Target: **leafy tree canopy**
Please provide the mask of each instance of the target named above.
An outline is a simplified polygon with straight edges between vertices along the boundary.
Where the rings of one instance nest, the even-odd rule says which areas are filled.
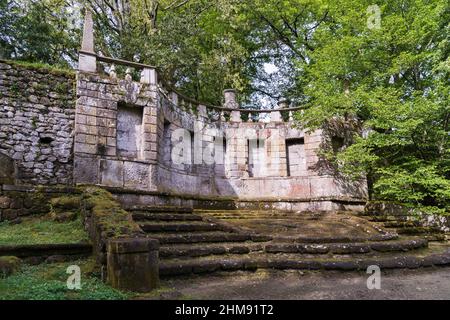
[[[332,121],[352,120],[356,134],[346,138],[347,145],[338,152],[332,152],[327,155],[346,175],[357,177],[365,173],[368,177],[373,197],[398,201],[431,208],[436,211],[448,212],[450,196],[449,118],[450,28],[450,3],[446,0],[215,0],[0,0],[0,57],[75,66],[84,8],[89,8],[94,14],[96,34],[96,50],[106,55],[160,66],[164,78],[194,98],[217,104],[221,102],[223,89],[231,87],[238,89],[244,105],[271,106],[281,97],[288,97],[296,104],[305,106],[305,111],[297,115],[297,122],[312,129],[331,125]]]

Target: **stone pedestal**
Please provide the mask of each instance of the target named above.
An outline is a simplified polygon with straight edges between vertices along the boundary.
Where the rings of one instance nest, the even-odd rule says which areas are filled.
[[[275,111],[271,113],[270,117],[270,121],[273,122],[283,122],[282,115],[281,117],[281,112],[279,111]]]
[[[159,259],[158,255],[159,243],[157,240],[144,238],[131,238],[129,239],[118,239],[109,241],[107,247],[107,281],[113,288],[138,292],[147,292],[159,287]]]
[[[79,55],[79,66],[78,68],[80,71],[94,73],[96,72],[96,58],[95,56],[81,53]]]
[[[231,115],[230,121],[233,122],[242,122],[240,111],[233,111],[232,110]]]

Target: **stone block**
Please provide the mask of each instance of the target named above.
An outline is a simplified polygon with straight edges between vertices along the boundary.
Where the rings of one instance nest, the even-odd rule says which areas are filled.
[[[5,196],[0,196],[0,209],[8,209],[10,207],[11,199],[9,197]]]
[[[127,188],[144,190],[148,188],[150,184],[151,171],[151,167],[147,164],[126,161],[124,164],[124,187]]]
[[[335,183],[334,182],[333,178],[329,177],[313,177],[310,179],[311,193],[311,197],[313,198],[326,197],[331,197],[338,196],[340,195],[339,190]]]
[[[117,289],[138,292],[148,292],[159,287],[159,258],[158,251],[160,243],[156,240],[145,238],[131,238],[129,239],[117,239],[109,241],[107,247],[107,280],[110,285]]]
[[[88,144],[77,142],[76,141],[74,148],[74,152],[77,153],[96,154],[97,152],[97,146],[95,145]]]
[[[122,161],[107,160],[103,159],[100,162],[100,170],[101,184],[104,185],[114,187],[123,187],[124,183],[124,172],[123,168],[124,166]]]
[[[75,156],[74,161],[74,179],[75,183],[84,184],[98,184],[98,161],[96,158]]]
[[[15,176],[15,169],[14,160],[6,155],[0,153],[0,184],[14,184]]]

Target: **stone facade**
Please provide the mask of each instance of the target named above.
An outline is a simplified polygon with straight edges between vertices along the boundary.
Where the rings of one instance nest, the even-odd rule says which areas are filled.
[[[269,121],[242,120],[234,92],[226,90],[224,106],[236,111],[222,111],[196,104],[166,89],[158,80],[155,69],[143,68],[141,81],[133,81],[130,71],[122,80],[115,73],[110,76],[93,72],[77,71],[75,80],[71,74],[30,68],[3,61],[0,65],[0,162],[4,168],[0,183],[6,185],[14,183],[18,185],[91,184],[125,190],[193,199],[232,199],[245,202],[264,201],[278,201],[281,206],[294,208],[290,203],[296,202],[295,208],[319,208],[322,200],[324,209],[337,208],[329,201],[363,201],[367,195],[365,180],[357,183],[344,180],[319,157],[318,151],[327,138],[322,130],[310,132],[302,128],[294,127],[292,122],[283,120],[282,112],[271,112]],[[175,161],[179,155],[183,161]]]
[[[78,73],[77,86],[77,94],[78,98],[76,107],[74,159],[75,165],[74,173],[75,183],[97,184],[123,188],[154,190],[156,186],[152,182],[153,166],[157,161],[158,156],[157,123],[156,118],[158,110],[156,104],[155,89],[150,85],[131,81],[112,79],[98,75]],[[132,148],[134,152],[120,152],[120,145],[126,146],[133,142],[130,139],[131,131],[127,131],[125,127],[120,131],[117,130],[120,120],[130,121],[130,117],[119,115],[119,110],[134,108],[142,113],[141,124],[137,133],[133,131],[132,137],[139,140],[139,144],[134,143]],[[122,109],[121,105],[127,107]]]
[[[73,132],[75,112],[75,103],[74,74],[22,66],[17,64],[0,61],[0,157],[8,157],[14,160],[16,168],[15,179],[18,184],[71,185],[73,181],[72,177],[73,167]]]
[[[311,132],[293,127],[291,122],[283,122],[280,114],[267,122],[243,122],[239,111],[233,111],[226,117],[218,112],[183,100],[174,93],[164,90],[160,82],[146,83],[133,81],[130,77],[121,80],[92,73],[79,72],[77,83],[77,111],[75,130],[75,182],[93,184],[144,192],[160,192],[195,197],[230,197],[242,200],[274,200],[362,199],[366,197],[365,182],[351,183],[342,179],[321,162],[318,152],[324,139],[322,129]],[[175,161],[178,156],[184,161]]]

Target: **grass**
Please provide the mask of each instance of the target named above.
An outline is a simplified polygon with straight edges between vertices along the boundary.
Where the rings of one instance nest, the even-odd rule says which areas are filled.
[[[56,75],[69,77],[73,78],[75,75],[75,71],[66,66],[52,65],[40,62],[32,62],[17,60],[1,60],[0,58],[0,62],[4,62],[13,65],[43,72],[45,72]]]
[[[39,217],[31,217],[23,218],[23,221],[19,224],[11,224],[7,222],[0,223],[0,245],[25,244],[41,244],[64,243],[75,243],[88,241],[88,236],[84,229],[80,218],[74,221],[66,222],[56,222],[45,216]]]
[[[24,265],[20,271],[7,278],[0,279],[0,300],[121,300],[128,299],[133,294],[118,291],[107,285],[101,281],[99,273],[96,269],[94,259],[84,259],[76,261],[63,263],[42,264],[35,266]],[[71,274],[66,273],[67,269],[71,265],[78,265],[81,270],[81,290],[69,290],[67,287],[67,279]]]

